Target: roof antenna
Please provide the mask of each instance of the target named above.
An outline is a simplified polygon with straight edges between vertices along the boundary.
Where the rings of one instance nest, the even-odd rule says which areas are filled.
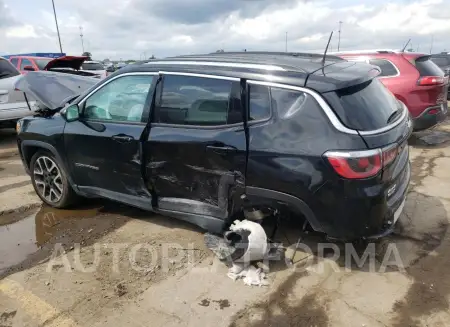
[[[411,40],[410,38],[403,48],[401,52],[404,52]]]
[[[328,42],[323,55],[322,62],[322,67],[325,63],[325,60],[328,49],[333,35],[333,31],[332,31],[329,37]]]

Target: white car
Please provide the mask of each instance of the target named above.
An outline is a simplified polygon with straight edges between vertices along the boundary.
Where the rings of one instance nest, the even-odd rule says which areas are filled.
[[[94,61],[84,61],[81,66],[81,70],[84,71],[88,72],[93,73],[99,76],[100,79],[102,79],[106,77],[107,76],[107,72],[105,68],[100,62]]]
[[[34,103],[33,99],[28,98],[30,104],[27,104],[24,93],[16,90],[14,86],[16,81],[22,76],[18,70],[7,60],[4,58],[0,57],[0,127],[13,127],[18,119],[35,114],[34,113]]]

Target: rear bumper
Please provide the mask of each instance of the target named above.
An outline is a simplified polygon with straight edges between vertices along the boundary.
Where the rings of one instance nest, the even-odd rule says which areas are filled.
[[[414,131],[418,131],[427,129],[432,127],[443,121],[447,117],[448,108],[447,104],[430,107],[424,110],[421,115],[413,119],[413,127]],[[439,109],[439,112],[435,114],[430,114],[429,111]]]
[[[343,184],[344,188],[341,190],[336,189],[336,185],[323,188],[323,192],[320,196],[327,198],[327,208],[322,204],[323,209],[319,212],[315,212],[317,218],[322,227],[322,232],[326,233],[330,238],[343,240],[366,239],[375,239],[383,237],[389,234],[393,231],[403,209],[410,180],[411,170],[409,161],[405,166],[395,185],[395,192],[389,196],[388,194],[392,188],[392,184],[387,185],[376,179],[363,181],[358,181],[358,187],[354,182]]]

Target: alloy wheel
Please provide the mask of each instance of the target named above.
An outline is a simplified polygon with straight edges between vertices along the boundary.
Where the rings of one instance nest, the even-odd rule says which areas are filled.
[[[34,167],[34,179],[36,187],[40,195],[48,201],[52,203],[57,203],[62,197],[64,188],[61,173],[59,167],[53,159],[46,156],[40,156],[36,161]]]

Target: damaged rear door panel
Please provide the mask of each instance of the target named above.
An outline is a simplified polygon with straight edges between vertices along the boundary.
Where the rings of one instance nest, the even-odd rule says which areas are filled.
[[[157,207],[156,211],[163,212],[192,222],[210,230],[220,230],[226,218],[230,215],[229,197],[243,190],[246,160],[246,141],[242,119],[239,79],[223,77],[212,78],[196,74],[176,73],[164,73],[162,82],[158,85],[154,108],[153,119],[147,142],[143,145],[146,156],[146,172],[150,190],[157,199],[154,203]]]

